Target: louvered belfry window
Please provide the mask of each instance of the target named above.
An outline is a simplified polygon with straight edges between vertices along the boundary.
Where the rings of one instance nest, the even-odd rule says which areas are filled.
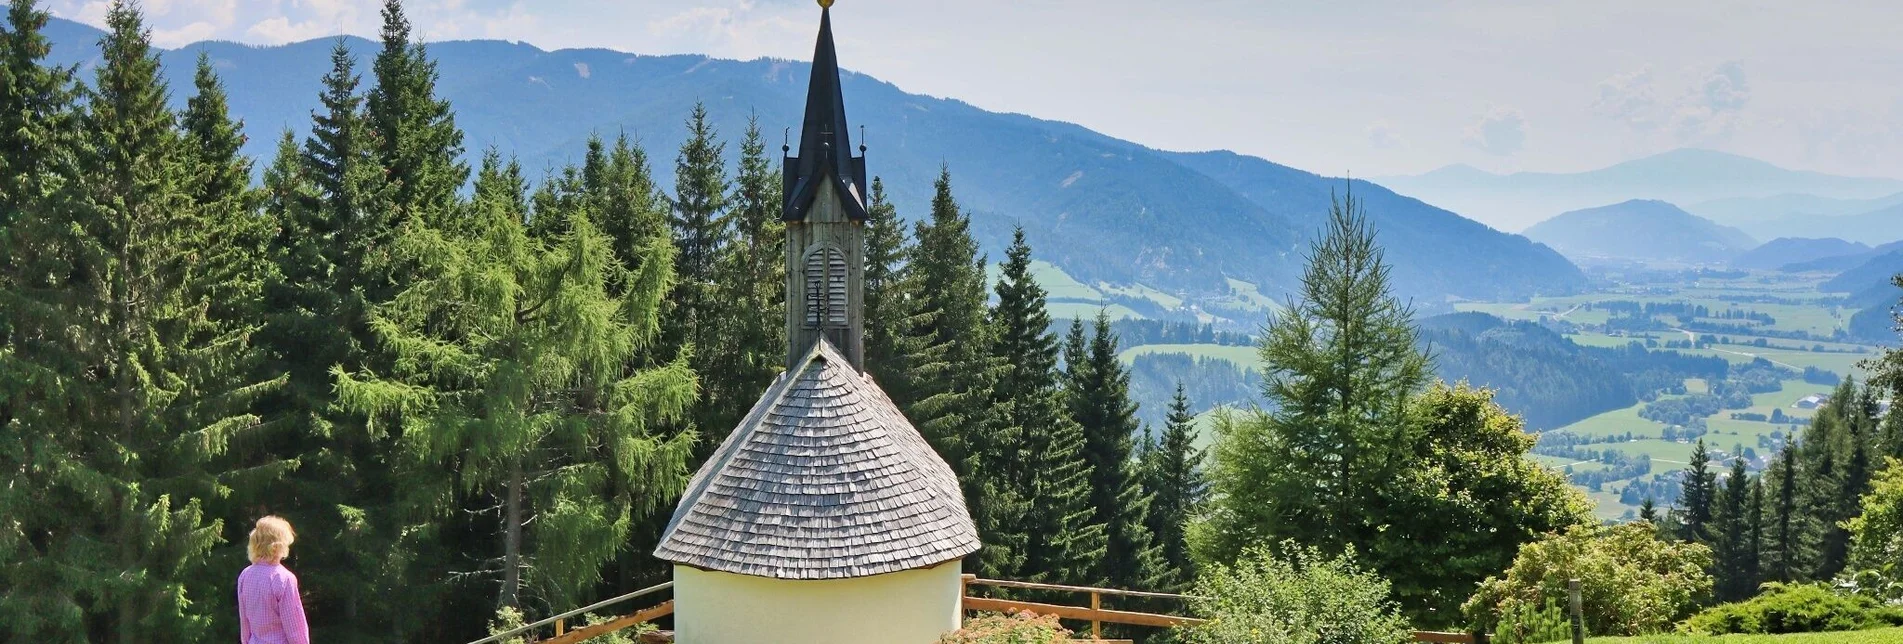
[[[844,255],[836,248],[829,246],[821,246],[808,252],[805,261],[806,306],[805,325],[809,328],[837,328],[847,326],[847,266]]]

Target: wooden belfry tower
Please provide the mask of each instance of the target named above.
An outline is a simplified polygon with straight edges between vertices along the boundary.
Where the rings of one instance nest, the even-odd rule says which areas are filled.
[[[787,367],[696,473],[675,510],[654,555],[674,564],[676,642],[683,644],[774,642],[778,644],[930,644],[960,624],[962,605],[961,559],[981,546],[955,475],[863,367],[861,293],[867,177],[863,156],[852,155],[828,10],[822,12],[798,156],[786,157],[785,175]]]
[[[862,145],[859,156],[853,156],[830,20],[830,0],[824,1],[797,156],[786,156],[783,167],[785,200],[782,218],[786,225],[786,336],[789,340],[785,366],[789,369],[822,337],[829,341],[858,369],[863,370],[863,257],[868,181]]]

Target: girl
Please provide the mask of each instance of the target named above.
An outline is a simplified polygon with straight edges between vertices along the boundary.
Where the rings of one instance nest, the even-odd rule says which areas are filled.
[[[276,516],[267,516],[258,520],[249,538],[248,553],[252,564],[239,574],[237,589],[240,622],[241,644],[309,644],[310,640],[303,610],[296,577],[282,565],[295,536],[288,522]]]

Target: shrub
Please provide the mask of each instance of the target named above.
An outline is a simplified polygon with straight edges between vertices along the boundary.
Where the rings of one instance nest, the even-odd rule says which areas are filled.
[[[1570,621],[1562,605],[1549,599],[1541,605],[1521,604],[1515,606],[1502,615],[1495,631],[1493,641],[1503,644],[1534,644],[1567,640],[1571,634]]]
[[[1903,624],[1903,610],[1887,607],[1868,597],[1838,593],[1820,584],[1789,585],[1767,584],[1765,593],[1748,600],[1712,607],[1688,619],[1680,630],[1695,634],[1775,634],[1856,630]]]
[[[1710,593],[1713,583],[1706,571],[1713,560],[1708,546],[1660,540],[1650,524],[1634,523],[1601,528],[1580,526],[1522,547],[1504,577],[1489,577],[1461,609],[1476,627],[1495,630],[1505,614],[1523,614],[1528,608],[1566,601],[1567,581],[1575,577],[1582,582],[1582,610],[1587,632],[1594,635],[1633,635],[1663,632],[1696,607],[1698,601]]]
[[[1192,609],[1208,621],[1198,626],[1179,628],[1177,635],[1190,644],[1396,644],[1410,640],[1410,631],[1396,604],[1389,599],[1390,584],[1376,574],[1359,569],[1350,553],[1336,558],[1324,558],[1318,550],[1284,542],[1280,554],[1264,546],[1247,549],[1233,567],[1213,563],[1198,579]]]
[[[1059,644],[1067,642],[1071,632],[1062,627],[1055,616],[1039,616],[1029,612],[1016,612],[1008,614],[986,614],[967,620],[960,630],[945,634],[940,639],[938,644]]]

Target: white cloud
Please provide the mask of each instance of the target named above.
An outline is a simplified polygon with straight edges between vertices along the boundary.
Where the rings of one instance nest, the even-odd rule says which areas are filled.
[[[151,32],[151,40],[154,45],[164,48],[177,48],[188,44],[205,40],[219,33],[219,27],[209,22],[200,21],[190,23],[174,29],[162,29],[154,28]]]
[[[1378,149],[1391,149],[1404,146],[1405,142],[1399,131],[1388,120],[1382,119],[1374,122],[1367,126],[1365,132],[1371,145]]]
[[[1653,90],[1653,76],[1651,67],[1647,65],[1629,73],[1617,74],[1602,81],[1598,87],[1598,96],[1593,106],[1594,111],[1601,115],[1624,123],[1638,130],[1649,130],[1658,125],[1657,120],[1658,103]]]
[[[251,42],[274,44],[303,41],[337,33],[335,28],[327,26],[315,20],[293,23],[285,17],[277,16],[255,23],[245,30],[246,39]]]
[[[1493,106],[1478,121],[1467,128],[1463,140],[1466,144],[1494,155],[1507,156],[1514,154],[1524,148],[1528,127],[1524,115],[1516,108],[1501,106]]]

